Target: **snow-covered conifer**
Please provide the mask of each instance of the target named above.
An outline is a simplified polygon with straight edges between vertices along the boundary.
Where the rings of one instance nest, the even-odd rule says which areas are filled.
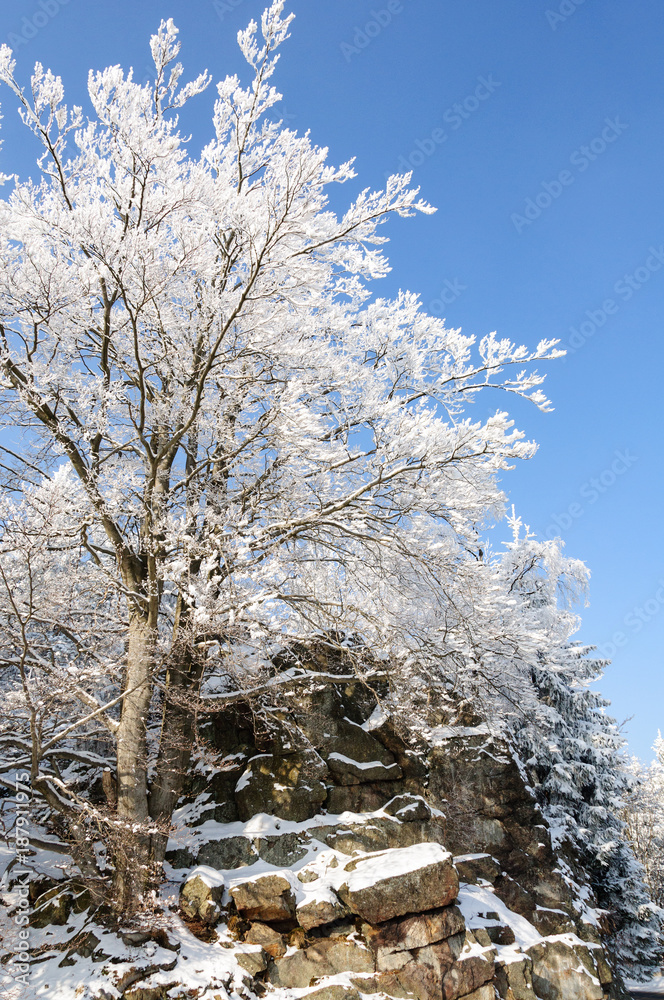
[[[607,662],[592,658],[593,647],[582,645],[572,639],[579,622],[573,611],[573,602],[583,596],[588,574],[583,564],[563,556],[560,541],[541,542],[527,534],[520,536],[520,523],[514,519],[515,538],[500,561],[500,571],[541,645],[528,665],[528,678],[536,704],[522,712],[509,712],[516,748],[525,766],[532,787],[550,825],[555,846],[571,847],[589,878],[598,906],[605,912],[617,956],[624,971],[636,978],[647,976],[657,965],[662,951],[659,943],[660,919],[655,898],[649,892],[648,872],[632,849],[630,830],[623,817],[633,784],[623,737],[615,720],[605,713],[610,703],[590,687],[600,679]]]

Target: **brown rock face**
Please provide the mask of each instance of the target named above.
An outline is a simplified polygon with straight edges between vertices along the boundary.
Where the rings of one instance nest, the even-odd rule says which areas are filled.
[[[199,919],[208,924],[216,923],[220,915],[220,905],[224,890],[223,886],[212,886],[203,878],[198,875],[194,875],[185,882],[180,892],[180,907],[185,916],[191,919]]]
[[[348,910],[337,898],[311,900],[298,906],[296,912],[296,918],[301,927],[307,931],[333,922],[344,917],[348,914]]]
[[[198,864],[212,867],[218,869],[233,869],[250,865],[258,860],[258,855],[249,839],[235,836],[218,841],[208,842],[201,847],[198,854]]]
[[[492,983],[488,983],[462,998],[462,1000],[495,1000],[495,991]],[[532,995],[530,999],[532,1000]]]
[[[374,927],[368,924],[363,925],[362,931],[370,947],[378,957],[388,953],[419,949],[453,936],[465,930],[465,923],[461,913],[455,905],[440,909],[392,920]]]
[[[271,978],[272,983],[277,986],[300,989],[309,986],[313,979],[344,972],[369,973],[374,971],[374,960],[368,949],[356,941],[345,938],[322,938],[307,948],[277,960]]]
[[[431,818],[431,809],[421,795],[408,794],[398,795],[391,799],[383,808],[386,813],[397,818],[402,822],[426,821]]]
[[[295,910],[295,902],[290,883],[287,879],[279,875],[266,875],[230,888],[230,893],[241,916],[246,920],[271,923],[286,921],[293,917]]]
[[[339,752],[334,751],[327,758],[327,765],[336,782],[341,785],[353,785],[365,782],[393,781],[402,777],[402,770],[396,762],[385,765],[379,761],[359,762],[354,760]]]
[[[525,784],[518,766],[506,744],[495,736],[480,733],[445,739],[430,755],[430,800],[445,812],[445,844],[456,855],[476,855],[481,848],[498,862],[497,870],[490,861],[482,863],[479,859],[462,866],[462,878],[472,881],[481,876],[494,884],[498,895],[511,909],[530,919],[538,906],[571,913],[573,901],[569,887],[555,871],[556,861],[543,818]]]
[[[532,1000],[533,995],[532,978],[532,962],[530,958],[524,957],[521,961],[502,964],[496,963],[496,983],[500,996],[509,1000]]]
[[[602,1000],[604,992],[598,979],[593,973],[592,962],[588,962],[589,956],[585,949],[572,947],[560,941],[556,941],[532,947],[528,950],[533,962],[532,972],[533,984],[536,994],[543,1000]]]
[[[235,795],[240,819],[247,820],[257,813],[266,812],[287,820],[302,821],[315,815],[318,805],[324,801],[327,791],[322,779],[327,776],[328,770],[321,757],[314,750],[304,750],[281,757],[271,754],[257,755],[249,760],[247,768],[238,782]]]
[[[197,859],[217,868],[249,866],[259,857],[279,871],[257,877],[235,871],[237,883],[230,891],[240,916],[235,928],[251,927],[235,951],[241,967],[264,982],[260,989],[302,990],[302,1000],[356,1000],[369,994],[400,1000],[575,1000],[616,1000],[624,995],[612,978],[598,932],[582,920],[574,891],[563,877],[546,826],[507,743],[470,719],[464,727],[428,730],[427,740],[377,711],[374,691],[359,684],[325,682],[302,694],[292,712],[266,733],[242,732],[241,754],[227,746],[233,776],[224,776],[229,822],[264,812],[303,824],[281,832],[279,823],[262,835],[246,832],[203,846]],[[183,894],[183,911],[213,921],[221,896],[193,883]],[[573,946],[555,938],[567,931],[578,935]],[[350,987],[326,978],[350,973]],[[566,854],[564,861],[576,879],[574,858]],[[460,882],[468,884],[456,906]],[[532,939],[541,942],[524,951]]]
[[[261,948],[250,951],[238,952],[236,955],[236,960],[241,967],[253,977],[264,971],[267,967],[267,961],[265,953]]]
[[[287,949],[286,942],[284,936],[268,925],[260,922],[256,922],[251,925],[250,929],[245,936],[245,942],[260,945],[266,953],[273,958],[278,958],[283,956]]]
[[[395,996],[413,995],[420,1000],[440,1000],[442,993],[441,981],[446,972],[450,969],[454,960],[448,947],[444,944],[431,946],[395,973],[385,973],[382,978],[383,989],[389,994]]]
[[[346,866],[347,871],[351,869],[346,883],[339,889],[339,895],[348,908],[370,924],[377,924],[403,915],[443,907],[454,901],[458,893],[459,882],[449,854],[439,844],[419,844],[409,848],[398,848],[365,857]]]
[[[305,1000],[361,1000],[358,991],[352,987],[341,985],[333,984],[328,986],[313,990],[305,995]]]
[[[475,991],[493,979],[494,973],[494,963],[480,956],[474,956],[459,960],[445,975],[443,979],[443,1000],[455,1000]]]

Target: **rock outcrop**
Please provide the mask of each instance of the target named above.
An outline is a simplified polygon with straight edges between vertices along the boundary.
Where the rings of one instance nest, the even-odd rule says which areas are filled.
[[[45,995],[56,979],[66,1000],[163,1000],[167,998],[316,1000],[616,1000],[625,995],[603,941],[591,891],[575,858],[554,852],[548,829],[508,744],[477,719],[464,719],[464,726],[403,724],[377,705],[387,691],[312,672],[309,685],[289,694],[289,711],[236,705],[215,717],[204,734],[216,753],[215,764],[199,761],[177,810],[167,853],[165,901],[154,926],[114,929],[93,920],[90,893],[45,877],[31,882],[31,940],[38,956],[30,973]],[[78,990],[86,975],[92,982],[87,993]]]
[[[409,733],[389,719],[363,687],[314,682],[310,693],[301,698],[291,717],[244,748],[242,757],[233,746],[207,788],[233,774],[232,802],[223,808],[236,819],[187,822],[206,790],[183,804],[167,857],[175,870],[172,878],[182,877],[181,911],[186,920],[216,925],[221,944],[236,951],[249,990],[257,995],[296,989],[317,1000],[357,1000],[360,994],[424,1000],[601,1000],[623,996],[591,908],[592,898],[582,876],[552,849],[548,828],[506,743],[482,725],[465,728],[444,727]],[[182,858],[199,865],[189,872],[182,870]]]

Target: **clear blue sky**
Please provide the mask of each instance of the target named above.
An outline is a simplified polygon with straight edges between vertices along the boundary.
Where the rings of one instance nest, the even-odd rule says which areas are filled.
[[[661,0],[627,4],[620,0],[448,0],[291,0],[296,20],[276,76],[289,126],[310,132],[336,162],[357,155],[358,185],[380,186],[385,174],[411,163],[423,194],[440,209],[435,216],[395,222],[389,227],[392,273],[380,286],[381,295],[409,287],[451,324],[479,336],[491,330],[530,345],[543,337],[558,337],[575,348],[563,362],[551,363],[546,387],[557,409],[550,416],[506,399],[520,426],[540,443],[539,455],[507,476],[504,484],[523,519],[541,534],[559,534],[592,571],[590,602],[580,636],[614,657],[601,686],[619,720],[632,716],[626,728],[632,750],[647,759],[658,728],[664,729],[664,635],[662,333],[664,306],[663,134],[664,78],[661,70],[664,15]],[[258,0],[114,0],[109,4],[72,0],[10,0],[0,11],[0,41],[14,42],[20,73],[26,81],[36,59],[63,76],[71,101],[84,102],[87,70],[117,63],[132,65],[139,80],[150,71],[148,38],[163,17],[173,17],[181,32],[182,58],[191,77],[207,66],[216,79],[242,69],[235,33],[264,8]],[[9,95],[2,95],[4,144],[0,170],[31,171],[35,153],[20,128]],[[210,90],[183,122],[197,149],[207,137],[206,124],[214,94]]]

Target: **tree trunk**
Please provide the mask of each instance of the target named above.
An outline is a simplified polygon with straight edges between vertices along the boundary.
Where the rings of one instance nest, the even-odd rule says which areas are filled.
[[[189,769],[195,734],[195,709],[191,699],[197,695],[204,664],[202,659],[192,656],[191,646],[184,640],[175,640],[172,661],[167,673],[165,698],[155,779],[150,792],[149,806],[150,816],[159,829],[153,833],[153,852],[155,861],[161,862],[164,858],[172,816]],[[174,631],[186,631],[183,627],[188,616],[179,604]]]
[[[151,883],[153,866],[151,854],[147,789],[147,753],[146,726],[152,691],[152,673],[156,631],[149,619],[134,610],[130,612],[127,665],[125,688],[127,694],[124,699],[117,737],[117,834],[113,848],[115,871],[113,891],[113,905],[120,913],[133,909]]]

